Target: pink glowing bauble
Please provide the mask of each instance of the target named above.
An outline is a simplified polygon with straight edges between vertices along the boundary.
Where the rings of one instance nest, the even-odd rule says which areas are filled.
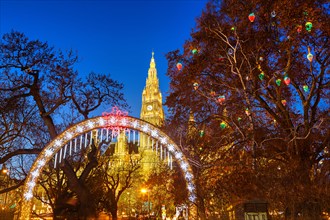
[[[250,112],[248,108],[246,108],[245,113],[247,116],[250,116]]]
[[[302,30],[302,25],[297,25],[297,31],[299,34]]]

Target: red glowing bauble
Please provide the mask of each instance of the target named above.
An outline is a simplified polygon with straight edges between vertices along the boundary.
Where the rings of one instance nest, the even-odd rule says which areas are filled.
[[[225,96],[224,95],[220,95],[218,98],[218,102],[222,105],[225,101]]]
[[[200,85],[196,82],[193,84],[194,90],[197,90],[199,86]]]
[[[297,31],[299,34],[302,30],[302,25],[297,25]]]
[[[254,13],[250,13],[248,17],[250,21],[250,22],[254,22],[255,18],[255,14]]]
[[[291,81],[289,77],[284,77],[284,83],[287,85],[289,85]]]
[[[178,70],[180,71],[182,69],[182,65],[179,61],[177,64],[178,65],[176,65]]]
[[[220,55],[218,58],[219,61],[224,61],[225,59],[226,58]]]

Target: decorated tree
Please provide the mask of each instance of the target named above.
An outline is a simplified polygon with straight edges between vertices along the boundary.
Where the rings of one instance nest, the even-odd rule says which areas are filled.
[[[306,219],[321,219],[321,212],[329,212],[330,203],[329,182],[329,65],[329,5],[324,1],[247,1],[210,1],[205,10],[199,18],[189,40],[184,45],[182,54],[178,50],[166,54],[169,63],[168,74],[171,80],[170,93],[166,101],[172,115],[172,126],[183,125],[183,135],[173,134],[176,139],[182,138],[182,144],[192,163],[197,181],[197,204],[200,216],[204,219],[209,212],[205,207],[206,202],[214,201],[224,207],[252,199],[260,199],[267,200],[271,213],[282,213],[288,219],[294,219],[300,216]],[[187,126],[190,117],[191,126]]]

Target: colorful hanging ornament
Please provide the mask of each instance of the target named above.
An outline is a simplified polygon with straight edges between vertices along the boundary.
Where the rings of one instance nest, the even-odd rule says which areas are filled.
[[[307,93],[309,91],[309,87],[307,85],[303,85],[303,90]]]
[[[235,31],[236,27],[232,26],[231,29],[231,31]]]
[[[291,81],[289,77],[287,76],[285,76],[284,79],[284,83],[288,86],[289,85]]]
[[[243,119],[240,117],[237,118],[238,122],[239,122]]]
[[[302,30],[302,25],[297,25],[297,31],[299,34]]]
[[[233,49],[229,48],[231,49],[228,49],[228,53],[229,55],[233,55],[234,52]]]
[[[194,90],[197,90],[199,86],[200,85],[196,82],[193,84]]]
[[[281,85],[281,79],[276,79],[276,83],[278,87],[279,86]]]
[[[261,55],[259,58],[260,63],[261,62],[265,61],[264,60],[264,59]]]
[[[305,27],[308,32],[310,32],[312,30],[312,26],[313,26],[311,22],[306,22]]]
[[[271,13],[271,17],[274,18],[276,17],[276,12],[273,10]]]
[[[307,50],[308,48],[308,53],[307,58],[311,63],[313,60],[313,56],[310,51],[311,51],[310,47],[308,46]]]
[[[265,75],[264,72],[261,72],[259,75],[259,79],[262,80],[263,80]]]
[[[224,57],[220,55],[218,58],[219,61],[224,61],[225,57]]]
[[[245,113],[247,116],[250,116],[250,112],[248,108],[246,108]]]
[[[221,129],[225,129],[227,126],[226,122],[221,122],[220,125]]]
[[[310,53],[308,53],[307,58],[311,63],[313,60],[313,55]]]
[[[220,105],[221,104],[222,105],[225,101],[225,96],[223,95],[218,96],[218,99],[217,99]]]
[[[213,98],[216,94],[214,90],[211,90],[210,93],[210,94]]]
[[[204,130],[200,130],[199,133],[200,137],[203,137],[204,135]]]
[[[182,63],[178,62],[176,66],[179,71],[181,71],[182,67]]]
[[[281,100],[282,105],[285,106],[286,106],[287,102],[284,98],[283,100]]]
[[[248,17],[250,21],[250,22],[254,22],[255,18],[255,14],[254,13],[250,13]]]
[[[192,48],[192,52],[191,50],[192,54],[194,54],[194,55],[198,53],[198,51],[195,47],[193,50]]]

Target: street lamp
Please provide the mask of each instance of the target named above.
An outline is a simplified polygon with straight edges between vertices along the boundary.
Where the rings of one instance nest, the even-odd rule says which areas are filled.
[[[7,170],[6,166],[4,166],[2,172],[3,174],[7,174],[8,172],[8,168]]]
[[[147,197],[148,199],[147,198],[148,210],[148,219],[150,216],[150,207],[149,194],[149,190],[145,188],[142,188],[141,191],[141,193],[145,194],[146,193],[147,193]]]
[[[2,169],[2,173],[6,176],[4,178],[6,186],[8,189],[9,182],[9,178],[8,174],[9,176],[9,171],[6,167],[5,164]],[[5,193],[4,204],[4,208],[6,208],[7,204],[7,192]]]

